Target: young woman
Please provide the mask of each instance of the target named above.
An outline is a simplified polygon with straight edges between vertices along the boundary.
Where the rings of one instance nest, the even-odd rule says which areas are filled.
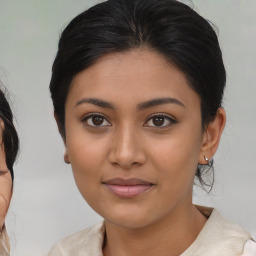
[[[13,124],[13,116],[9,105],[3,92],[0,87],[0,256],[8,256],[10,252],[10,247],[9,240],[4,224],[5,217],[7,213],[12,194],[12,185],[14,176],[13,171],[13,165],[16,158],[19,145],[19,142],[16,130]]]
[[[228,256],[241,255],[256,255],[256,247],[249,234],[241,228],[223,219],[217,210],[193,205],[192,200],[192,193],[195,176],[204,184],[202,174],[205,169],[212,168],[213,157],[217,149],[226,119],[225,112],[221,105],[226,76],[217,36],[209,23],[189,7],[179,2],[171,0],[109,0],[93,7],[74,18],[63,32],[60,39],[58,52],[53,66],[50,87],[57,124],[66,148],[64,159],[66,163],[71,163],[76,183],[83,197],[94,210],[105,219],[102,223],[66,238],[57,244],[50,252],[49,256],[68,255],[100,255],[109,256],[136,255],[183,256],[208,255]]]

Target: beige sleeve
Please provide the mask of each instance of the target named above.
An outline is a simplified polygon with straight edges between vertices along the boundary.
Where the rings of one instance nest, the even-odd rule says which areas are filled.
[[[9,256],[10,254],[10,244],[8,235],[6,231],[5,226],[2,231],[0,233],[0,255],[3,256]]]

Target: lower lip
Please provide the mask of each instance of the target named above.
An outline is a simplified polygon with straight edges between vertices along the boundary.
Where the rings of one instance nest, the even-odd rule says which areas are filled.
[[[108,189],[114,194],[124,198],[129,198],[133,197],[138,196],[148,191],[152,188],[153,185],[131,185],[127,186],[123,185],[115,185],[105,184]]]

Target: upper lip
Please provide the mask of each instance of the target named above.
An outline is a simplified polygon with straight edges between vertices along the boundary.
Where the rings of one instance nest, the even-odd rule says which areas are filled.
[[[110,179],[102,182],[104,183],[102,184],[113,185],[129,186],[142,185],[153,185],[152,183],[138,178],[133,178],[125,179],[117,177],[117,178]]]

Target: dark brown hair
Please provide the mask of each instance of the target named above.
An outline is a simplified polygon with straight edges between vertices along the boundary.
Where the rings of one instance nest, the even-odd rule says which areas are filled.
[[[126,52],[135,48],[145,47],[155,51],[174,64],[184,73],[192,89],[200,95],[201,105],[202,126],[204,127],[215,118],[217,112],[222,103],[222,99],[226,81],[226,74],[222,58],[222,54],[216,34],[210,23],[188,6],[175,0],[109,0],[96,5],[80,14],[71,21],[62,33],[59,41],[58,50],[52,69],[52,76],[50,84],[51,95],[53,102],[55,115],[58,121],[60,132],[65,140],[65,104],[71,82],[75,75],[87,68],[105,54],[117,52]],[[204,167],[198,165],[197,176],[202,184],[202,174]]]
[[[4,123],[4,128],[2,134],[2,143],[3,141],[6,157],[6,163],[9,170],[13,179],[14,179],[13,166],[14,163],[16,159],[17,154],[19,147],[19,141],[18,137],[17,132],[13,123],[13,115],[9,104],[6,98],[3,87],[1,85],[0,92],[0,118]],[[6,170],[0,170],[0,175],[4,173],[5,173]]]

